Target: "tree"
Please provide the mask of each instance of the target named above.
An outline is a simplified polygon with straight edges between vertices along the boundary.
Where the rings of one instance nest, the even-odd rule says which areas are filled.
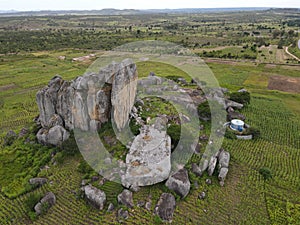
[[[230,94],[230,100],[246,105],[250,103],[251,98],[250,93],[246,91],[247,92],[234,92]]]

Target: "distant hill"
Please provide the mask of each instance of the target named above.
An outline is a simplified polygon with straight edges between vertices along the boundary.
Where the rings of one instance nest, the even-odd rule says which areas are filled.
[[[16,13],[19,11],[13,10],[0,10],[0,14],[7,14]]]
[[[286,9],[262,7],[249,7],[247,8],[192,8],[170,9],[149,9],[145,10],[127,9],[122,10],[110,8],[99,10],[63,10],[53,11],[49,10],[35,11],[20,11],[10,10],[8,11],[0,10],[0,16],[31,16],[64,15],[130,15],[147,14],[151,14],[155,13],[160,14],[160,13],[169,14],[184,14],[188,13],[189,14],[208,13],[229,12],[252,11],[258,11],[269,10],[281,12],[292,11],[299,11],[299,9]]]
[[[12,10],[6,11],[0,11],[0,14],[8,16],[12,14],[15,16],[22,16],[31,15],[35,16],[48,15],[135,15],[139,14],[162,13],[172,14],[189,13],[195,13],[218,12],[224,12],[247,11],[266,10],[271,8],[193,8],[171,9],[152,9],[144,10],[126,9],[122,10],[110,8],[99,10],[63,10],[53,11],[49,10],[35,11],[16,11]]]

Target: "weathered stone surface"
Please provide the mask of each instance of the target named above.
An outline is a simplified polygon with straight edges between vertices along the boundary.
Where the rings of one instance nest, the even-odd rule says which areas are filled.
[[[222,151],[219,156],[219,167],[221,168],[225,167],[223,168],[228,168],[229,166],[230,157],[230,153],[225,151]]]
[[[37,134],[37,138],[39,143],[44,144],[48,144],[57,146],[58,145],[59,145],[69,138],[69,132],[65,130],[66,129],[61,126],[58,125],[53,127],[48,130],[47,128],[42,128]]]
[[[206,193],[205,192],[201,192],[198,196],[199,199],[201,200],[205,199],[206,195]]]
[[[108,207],[107,212],[112,212],[115,208],[113,204],[111,202]]]
[[[177,194],[184,198],[185,197],[187,196],[190,190],[190,183],[187,170],[186,169],[182,169],[180,170],[171,176],[169,178],[166,183],[166,185],[169,189],[173,191]]]
[[[40,186],[45,184],[46,182],[47,184],[47,179],[45,178],[31,178],[29,181],[30,184],[33,185],[40,185]]]
[[[216,167],[217,163],[217,158],[213,156],[212,156],[209,163],[208,170],[208,175],[211,176],[212,176]]]
[[[49,192],[41,199],[41,203],[48,203],[50,207],[54,205],[56,203],[56,199],[55,195],[51,192]]]
[[[47,204],[47,205],[49,208],[53,206],[56,202],[56,197],[52,192],[48,192],[35,206],[34,209],[37,215],[40,215],[41,214],[43,209],[43,205]]]
[[[221,169],[219,173],[218,178],[219,180],[224,182],[226,178],[228,172],[228,168],[221,168]]]
[[[200,176],[202,176],[202,172],[198,165],[194,163],[192,163],[192,171],[195,175]]]
[[[245,106],[242,104],[238,103],[231,100],[226,99],[225,102],[225,109],[228,109],[229,107],[234,108],[241,109]]]
[[[83,186],[83,190],[86,197],[90,203],[101,210],[102,210],[106,201],[106,195],[103,191],[96,188],[90,185],[88,185],[84,187]]]
[[[14,131],[10,130],[10,132],[9,130],[4,138],[4,145],[10,145],[17,139],[17,135]]]
[[[122,193],[118,195],[118,203],[126,206],[130,208],[132,208],[134,205],[133,200],[133,196],[132,192],[126,189],[124,189]]]
[[[20,138],[21,138],[27,135],[30,131],[26,128],[22,128],[18,136]]]
[[[210,179],[206,179],[206,184],[211,185],[212,184],[212,180]]]
[[[207,167],[208,169],[209,163],[207,159],[206,159],[202,161],[201,162],[199,166],[199,167],[203,174],[204,171],[206,171]]]
[[[172,194],[168,193],[163,193],[160,197],[154,211],[154,213],[160,217],[163,221],[171,222],[173,217],[174,212],[176,205],[175,197]]]
[[[121,209],[118,210],[118,217],[120,223],[124,218],[124,220],[128,219],[129,215],[128,211],[121,208]]]
[[[158,117],[154,125],[144,126],[140,133],[134,140],[128,153],[126,157],[126,161],[127,169],[125,175],[122,176],[122,185],[128,188],[131,186],[145,186],[154,184],[166,180],[169,176],[171,168],[171,140],[164,129],[161,123],[165,120]]]
[[[244,121],[246,120],[246,117],[242,114],[238,112],[229,112],[227,116],[227,120],[230,121],[234,119],[238,119]]]
[[[64,80],[59,76],[55,76],[44,89],[38,92],[36,98],[40,113],[38,121],[42,125],[42,129],[39,133],[39,137],[40,143],[57,145],[57,136],[55,141],[51,141],[46,134],[52,127],[59,126],[67,130],[71,130],[78,128],[84,131],[99,129],[103,123],[107,122],[112,113],[115,124],[120,132],[127,124],[130,112],[133,106],[136,94],[137,84],[137,73],[136,66],[131,60],[127,59],[120,63],[113,63],[104,68],[98,73],[86,74],[69,82]]]
[[[149,211],[151,210],[152,202],[150,199],[147,203],[146,201],[145,208],[146,209]]]
[[[134,104],[137,88],[137,74],[136,65],[131,62],[133,61],[128,60],[124,60],[120,65],[114,77],[112,88],[111,96],[112,110],[113,120],[115,123],[118,130],[120,131],[126,126],[128,121],[129,115]],[[123,75],[126,74],[126,76]]]
[[[38,92],[36,97],[40,113],[39,120],[42,126],[45,127],[49,127],[49,122],[52,116],[56,113],[57,95],[63,81],[61,77],[59,76],[54,76],[50,81],[47,87]]]
[[[37,215],[40,215],[42,212],[42,205],[40,202],[36,204],[34,208],[35,211]]]

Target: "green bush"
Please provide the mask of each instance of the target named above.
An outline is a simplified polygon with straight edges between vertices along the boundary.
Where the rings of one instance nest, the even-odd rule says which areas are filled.
[[[251,127],[247,129],[247,133],[248,135],[252,135],[254,140],[259,138],[261,134],[260,135],[260,130],[259,129],[254,127]]]
[[[142,127],[134,122],[136,121],[134,120],[130,120],[130,124],[129,124],[131,131],[133,134],[134,135],[138,135],[140,132],[140,130],[138,130]]]
[[[167,133],[171,138],[171,142],[173,146],[174,144],[174,149],[175,149],[180,139],[181,135],[181,127],[180,125],[173,124],[167,129]]]
[[[198,106],[198,114],[200,118],[204,118],[211,119],[211,113],[209,103],[208,101],[207,101],[203,103]]]
[[[272,174],[269,168],[265,167],[264,167],[260,169],[259,172],[263,177],[265,181],[266,180],[267,180],[272,178]]]
[[[40,194],[36,193],[31,193],[24,201],[25,208],[27,213],[35,211],[34,210],[35,205],[39,202],[42,196]]]
[[[235,132],[233,131],[229,128],[227,128],[225,132],[225,138],[231,139],[232,140],[237,139]]]
[[[64,162],[65,154],[64,156],[63,152],[58,152],[55,156],[54,158],[55,160],[58,164],[62,164]]]
[[[250,104],[251,97],[249,92],[234,92],[230,94],[230,100],[240,103],[245,105]]]
[[[77,170],[81,173],[85,174],[89,174],[95,171],[89,166],[91,165],[88,165],[86,161],[82,160],[79,164],[77,168]]]
[[[75,139],[74,134],[75,133],[71,132],[69,139],[62,143],[61,148],[64,153],[64,155],[69,156],[73,156],[79,153],[79,150]]]

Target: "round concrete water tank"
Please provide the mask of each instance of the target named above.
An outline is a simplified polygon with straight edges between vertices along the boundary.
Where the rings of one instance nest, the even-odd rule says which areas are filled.
[[[238,131],[241,131],[239,132],[243,131],[245,123],[241,120],[234,119],[236,120],[232,120],[230,126],[231,129]]]

